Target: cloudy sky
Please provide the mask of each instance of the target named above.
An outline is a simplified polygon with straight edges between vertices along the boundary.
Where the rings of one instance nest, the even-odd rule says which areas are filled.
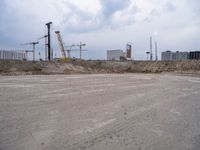
[[[154,41],[158,41],[159,52],[167,50],[180,50],[185,51],[196,50],[200,50],[200,0],[115,0],[0,0],[0,49],[27,49],[31,46],[21,46],[20,43],[35,41],[46,33],[45,23],[51,21],[53,22],[52,31],[52,37],[53,47],[56,55],[59,56],[60,52],[55,35],[53,31],[60,29],[65,45],[77,44],[81,41],[87,44],[83,57],[89,59],[106,59],[106,49],[125,49],[128,42],[133,43],[134,49],[134,59],[146,59],[145,51],[149,51],[149,37],[152,36]],[[38,52],[44,53],[44,41],[41,40],[39,45],[37,47]],[[77,52],[73,52],[72,56],[77,56]]]

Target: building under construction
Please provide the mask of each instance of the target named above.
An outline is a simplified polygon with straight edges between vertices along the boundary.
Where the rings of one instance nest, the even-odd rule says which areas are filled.
[[[27,56],[25,51],[19,50],[8,50],[10,51],[6,50],[0,50],[0,60],[27,60]]]

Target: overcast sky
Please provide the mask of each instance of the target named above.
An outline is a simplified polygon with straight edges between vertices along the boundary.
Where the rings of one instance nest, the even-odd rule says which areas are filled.
[[[196,50],[200,50],[200,0],[114,0],[0,0],[0,49],[24,49],[31,48],[28,46],[20,46],[20,43],[35,41],[46,33],[45,23],[53,21],[52,32],[53,49],[58,57],[60,52],[55,35],[53,31],[60,29],[65,45],[77,44],[81,41],[87,45],[84,49],[89,50],[84,52],[83,57],[89,59],[106,59],[106,49],[125,49],[128,42],[132,42],[134,49],[134,59],[146,59],[145,51],[149,51],[149,37],[152,36],[154,42],[157,41],[159,52],[167,50],[180,50],[185,51]],[[44,41],[41,39],[40,44],[37,48],[43,55]],[[77,56],[77,52],[73,52],[73,56]]]

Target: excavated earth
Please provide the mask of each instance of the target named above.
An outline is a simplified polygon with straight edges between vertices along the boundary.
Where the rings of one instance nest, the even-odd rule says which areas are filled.
[[[198,74],[200,71],[200,61],[151,61],[153,62],[147,61],[129,61],[125,62],[105,61],[85,61],[75,60],[77,61],[63,62],[40,62],[12,61],[0,61],[0,74],[20,75],[27,74],[85,74],[108,73],[155,73],[168,72],[189,73],[194,73]]]

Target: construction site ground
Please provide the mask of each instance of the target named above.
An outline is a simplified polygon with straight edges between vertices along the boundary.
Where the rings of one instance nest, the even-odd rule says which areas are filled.
[[[92,75],[58,75],[0,76],[0,150],[200,150],[200,79],[199,75],[189,76],[173,74],[96,74]]]
[[[91,60],[90,61],[78,60],[70,60],[72,61],[64,62],[57,62],[53,61],[49,62],[45,61],[38,61],[34,62],[30,61],[0,61],[0,74],[5,75],[22,75],[41,74],[83,74],[116,73],[157,73],[166,72],[191,73],[200,74],[200,61],[198,60],[186,61],[126,61],[122,62],[118,61]]]

